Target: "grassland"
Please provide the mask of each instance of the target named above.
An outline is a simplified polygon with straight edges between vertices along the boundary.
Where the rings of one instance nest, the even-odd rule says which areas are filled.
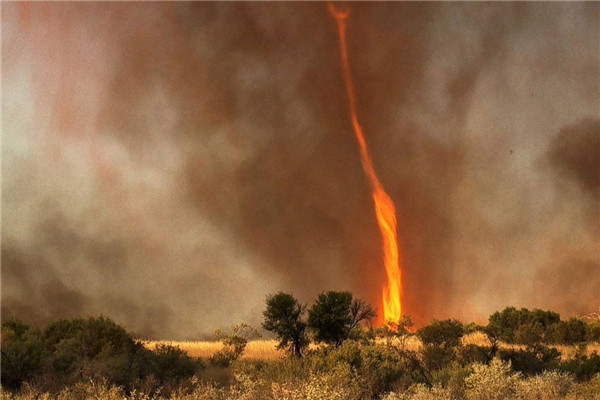
[[[155,341],[149,340],[144,342],[145,346],[151,350],[155,349],[157,345],[169,345],[177,347],[183,350],[191,357],[208,358],[223,348],[223,343],[216,341]],[[285,356],[284,352],[277,349],[277,341],[273,340],[251,340],[240,358],[248,360],[274,360],[279,359]],[[473,344],[479,346],[489,346],[489,342],[485,334],[481,332],[475,332],[464,336],[462,340],[463,345]],[[556,349],[560,351],[562,360],[572,357],[578,350],[578,346],[557,345],[553,345]],[[418,351],[422,348],[422,344],[417,337],[410,337],[403,346],[406,350]],[[600,353],[600,343],[588,343],[584,354],[589,355],[595,351]],[[499,347],[504,348],[523,349],[527,346],[521,345],[501,343]],[[310,345],[314,348],[316,345]]]
[[[208,358],[223,348],[222,342],[214,341],[145,341],[144,344],[148,349],[153,350],[159,345],[168,345],[178,347],[186,352],[189,356],[197,358]],[[272,360],[281,358],[286,354],[282,351],[277,349],[277,342],[274,340],[253,340],[248,343],[241,357],[242,359],[259,360]]]

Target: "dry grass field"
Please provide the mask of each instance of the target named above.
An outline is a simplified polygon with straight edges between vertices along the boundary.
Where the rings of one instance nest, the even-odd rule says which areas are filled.
[[[189,356],[206,358],[211,356],[215,353],[223,348],[223,343],[215,341],[148,341],[144,343],[148,349],[153,349],[159,344],[175,346],[187,352]],[[275,359],[280,358],[284,355],[283,351],[277,350],[277,341],[273,340],[253,340],[248,343],[242,357],[244,359]]]
[[[211,356],[223,347],[222,342],[212,341],[146,341],[145,346],[150,349],[154,349],[157,345],[162,344],[175,346],[187,352],[189,356],[206,358]],[[244,359],[253,359],[268,360],[281,358],[286,354],[282,351],[277,349],[277,340],[254,340],[249,342],[241,358]],[[465,336],[462,341],[465,345],[469,344],[480,345],[480,346],[489,345],[487,338],[482,332],[475,332]],[[560,351],[563,359],[570,358],[577,350],[576,346],[555,345],[555,347]],[[422,344],[418,338],[410,336],[404,345],[406,349],[417,351],[421,348]],[[586,354],[590,354],[595,351],[600,353],[600,343],[587,344]],[[505,344],[500,345],[504,348],[524,348],[526,346]],[[315,347],[314,343],[311,347]]]

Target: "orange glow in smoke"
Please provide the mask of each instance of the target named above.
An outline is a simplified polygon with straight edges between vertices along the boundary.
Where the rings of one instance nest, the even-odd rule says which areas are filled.
[[[338,28],[343,74],[350,106],[351,120],[360,149],[360,154],[362,166],[369,181],[376,215],[383,242],[384,260],[388,283],[383,289],[382,298],[384,321],[396,322],[400,321],[402,314],[401,302],[402,296],[402,280],[399,249],[397,238],[397,222],[394,204],[384,189],[375,172],[362,129],[357,117],[356,97],[351,78],[346,42],[346,20],[349,15],[349,10],[339,12],[332,3],[328,3],[329,12],[336,19]]]

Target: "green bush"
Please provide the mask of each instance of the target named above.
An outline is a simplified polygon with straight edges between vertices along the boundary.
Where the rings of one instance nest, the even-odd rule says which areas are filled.
[[[385,346],[373,344],[362,344],[352,341],[346,341],[337,348],[324,348],[310,354],[309,358],[311,370],[317,373],[322,373],[335,370],[341,365],[346,366],[355,372],[367,398],[376,397],[397,387],[407,387],[415,382],[424,382],[420,364],[412,364],[410,357],[406,354]]]
[[[31,379],[41,371],[44,360],[47,355],[43,343],[40,338],[40,332],[36,329],[32,328],[18,320],[10,320],[2,324],[1,333],[1,368],[2,366],[1,380],[2,386],[13,389],[19,387],[23,381]]]
[[[560,357],[561,353],[555,348],[550,348],[540,344],[532,345],[523,350],[515,349],[503,349],[499,352],[501,360],[510,361],[514,370],[527,375],[539,374],[545,370],[555,370],[559,368],[560,362]]]
[[[464,366],[456,362],[452,362],[452,363],[432,373],[432,377],[431,384],[435,387],[443,388],[446,394],[446,398],[457,399],[464,399],[466,396],[466,390],[467,388],[465,380],[472,372],[471,365]]]
[[[600,373],[600,354],[594,352],[588,356],[579,351],[574,357],[563,362],[560,367],[564,371],[572,373],[578,380],[588,380]]]
[[[560,315],[554,312],[535,309],[531,311],[525,308],[518,310],[513,307],[507,307],[503,311],[492,314],[489,319],[489,322],[485,330],[491,340],[501,340],[508,343],[513,343],[529,345],[540,343],[553,343],[555,342],[553,333],[556,325],[560,323]]]
[[[465,365],[477,362],[478,363],[489,363],[493,357],[492,351],[491,347],[469,344],[458,349],[457,358],[461,365]]]
[[[451,319],[439,321],[435,320],[430,324],[418,330],[417,334],[425,346],[432,345],[447,348],[451,348],[459,346],[461,343],[461,339],[464,334],[464,326],[459,320],[449,320]]]
[[[45,327],[42,333],[42,337],[49,352],[54,352],[61,343],[67,341],[72,341],[75,345],[72,350],[77,353],[77,357],[90,359],[95,357],[107,348],[112,348],[115,352],[126,353],[131,353],[135,346],[135,340],[124,328],[108,318],[101,316],[97,318],[62,320],[51,323]]]
[[[425,366],[429,371],[434,371],[439,370],[445,367],[452,362],[455,358],[455,352],[454,348],[450,348],[433,345],[428,345],[423,348],[421,352],[422,359]]]
[[[104,380],[110,384],[132,389],[136,383],[154,376],[157,380],[157,385],[163,385],[168,382],[177,382],[194,374],[202,365],[178,348],[167,346],[158,346],[154,352],[145,348],[141,342],[137,341],[122,327],[111,320],[102,316],[97,318],[62,320],[51,323],[41,330],[35,329],[15,320],[7,321],[2,324],[2,386],[11,389],[18,389],[24,381],[36,381],[40,389],[58,392],[63,387],[75,384],[82,381],[97,381]]]
[[[587,330],[587,341],[589,341],[600,342],[600,320],[596,320],[588,323]]]
[[[538,324],[533,324],[528,322],[520,325],[514,332],[514,342],[519,344],[532,345],[545,342],[546,333],[543,326]]]
[[[180,349],[180,348],[168,345],[158,345],[155,350],[154,363],[155,363],[154,374],[159,380],[161,384],[168,382],[178,381],[193,376],[196,371],[202,365],[190,357],[185,351]]]
[[[586,323],[576,318],[572,318],[566,321],[561,321],[552,326],[551,335],[554,343],[558,343],[568,345],[572,345],[586,341],[588,333],[587,331],[588,327]]]

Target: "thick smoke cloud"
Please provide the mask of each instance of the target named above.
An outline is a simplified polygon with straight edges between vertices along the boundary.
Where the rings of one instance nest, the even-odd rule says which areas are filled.
[[[600,154],[600,120],[590,118],[579,121],[575,124],[566,127],[561,130],[552,143],[549,152],[549,161],[559,174],[564,175],[564,179],[568,181],[574,181],[584,192],[592,197],[592,200],[598,201],[600,196]]]
[[[291,291],[307,303],[323,290],[346,289],[379,306],[384,277],[379,234],[352,130],[341,71],[336,26],[322,3],[7,3],[2,5],[3,163],[2,218],[2,318],[17,316],[36,323],[62,317],[105,313],[142,335],[167,338],[196,337],[241,320],[258,326],[266,294],[281,290]],[[600,6],[595,3],[552,4],[548,3],[396,3],[353,3],[348,26],[349,57],[358,99],[358,109],[378,174],[397,206],[404,263],[405,309],[419,323],[450,316],[477,320],[506,305],[554,308],[567,315],[596,310],[598,282],[590,278],[599,267],[598,221],[598,139]]]

